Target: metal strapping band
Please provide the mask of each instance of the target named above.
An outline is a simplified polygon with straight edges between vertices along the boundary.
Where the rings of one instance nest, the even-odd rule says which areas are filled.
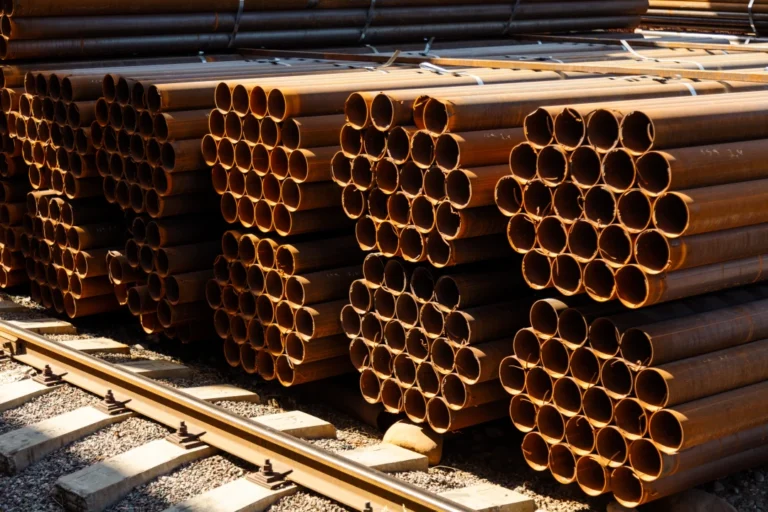
[[[434,36],[430,38],[427,41],[425,48],[421,54],[421,55],[425,56],[429,55],[432,45],[434,42],[435,38]]]
[[[362,68],[371,71],[378,71],[384,73],[389,73],[385,68],[387,68],[394,64],[394,63],[401,53],[401,50],[396,50],[388,60],[383,64],[379,66],[365,66]]]
[[[205,56],[203,51],[199,51],[198,53],[198,57],[199,57],[202,63],[208,63],[207,59]]]
[[[244,6],[245,0],[239,0],[239,4],[237,14],[236,14],[234,27],[232,33],[230,34],[228,47],[232,47],[234,43],[235,38],[238,32],[242,16],[244,10]]]
[[[512,10],[510,14],[510,17],[504,30],[503,35],[509,35],[511,28],[511,26],[515,18],[517,10],[522,0],[516,0],[513,6],[512,5]]]
[[[271,59],[269,62],[276,65],[280,65],[290,67],[292,67],[293,66],[289,63],[283,61],[282,59],[278,58],[273,58],[275,59]]]
[[[368,30],[372,21],[375,8],[375,4],[376,0],[372,0],[368,10],[367,15],[366,22],[358,42],[362,42],[366,39],[367,31]]]
[[[381,53],[377,50],[377,48],[372,45],[368,44],[367,44],[364,46],[369,48],[374,52],[372,53],[377,54]]]
[[[451,71],[433,64],[424,62],[424,63],[419,64],[419,68],[428,71],[438,74],[451,74],[454,76],[467,76],[473,78],[480,86],[485,85],[483,81],[480,77],[470,73],[462,71],[458,72]]]
[[[691,94],[691,96],[697,96],[697,92],[696,91],[690,83],[685,82],[681,83],[688,88]]]
[[[699,70],[704,71],[706,70],[704,66],[700,63],[695,61],[690,60],[670,59],[662,59],[652,58],[642,55],[632,48],[626,40],[621,40],[620,42],[623,47],[634,56],[644,61],[663,62],[667,62],[683,64],[685,63],[692,64],[698,67]]]
[[[758,30],[755,24],[754,17],[753,9],[755,1],[756,0],[750,0],[749,4],[748,5],[748,10],[749,22],[753,32],[754,32],[756,36],[760,35]]]

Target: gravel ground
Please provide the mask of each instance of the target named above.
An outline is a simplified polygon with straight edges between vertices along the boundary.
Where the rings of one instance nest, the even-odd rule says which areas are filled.
[[[219,402],[219,406],[247,417],[253,417],[291,410],[301,410],[329,421],[337,427],[337,439],[311,441],[317,446],[336,452],[379,443],[383,433],[349,416],[306,397],[297,389],[286,389],[230,368],[223,361],[219,340],[204,344],[182,345],[144,334],[130,315],[117,314],[76,321],[80,334],[50,336],[58,340],[92,337],[107,337],[131,345],[131,355],[101,354],[104,359],[114,362],[147,359],[178,362],[193,368],[195,374],[190,378],[161,381],[173,387],[186,387],[228,383],[256,392],[262,399],[261,403]],[[529,470],[519,451],[522,436],[506,421],[501,420],[446,437],[443,462],[426,473],[399,473],[396,477],[432,491],[439,492],[488,481],[533,497],[539,510],[549,512],[604,511],[610,497],[588,498],[575,485],[562,486],[548,475]],[[111,456],[167,433],[165,429],[143,420],[132,419],[101,431],[61,450],[14,478],[0,478],[0,511],[59,510],[47,495],[56,477],[85,466],[88,462]],[[224,454],[193,463],[137,489],[109,510],[153,512],[240,477],[250,470],[247,463]],[[96,398],[76,389],[65,387],[0,415],[0,433],[96,402]],[[741,512],[768,512],[767,466],[726,478],[701,488],[725,499]],[[274,512],[342,511],[347,509],[311,492],[302,491],[281,501],[268,510]],[[0,384],[25,378],[27,367],[3,360],[0,364]],[[26,313],[16,313],[13,318],[33,318],[45,316],[37,307]],[[12,297],[17,303],[28,304],[26,297]],[[128,429],[130,422],[141,422],[140,428]],[[36,486],[46,490],[37,493]],[[119,443],[111,442],[118,435]]]
[[[0,434],[53,417],[60,414],[66,413],[85,406],[94,405],[100,402],[98,398],[84,391],[67,385],[29,401],[18,407],[4,412],[0,416]]]
[[[19,475],[0,477],[0,508],[5,512],[60,512],[61,508],[51,493],[58,478],[86,467],[91,464],[119,454],[153,440],[163,437],[169,433],[166,429],[152,422],[138,418],[130,418],[122,422],[105,428],[96,433],[59,450],[27,468]]]
[[[164,476],[136,489],[119,503],[109,508],[108,512],[162,511],[170,506],[188,499],[240,478],[244,476],[255,468],[227,454],[213,456],[184,466],[168,475]]]

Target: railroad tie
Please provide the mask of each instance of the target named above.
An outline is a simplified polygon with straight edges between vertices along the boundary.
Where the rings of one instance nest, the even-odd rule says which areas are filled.
[[[0,436],[0,471],[6,474],[14,474],[18,472],[56,450],[111,424],[119,422],[131,417],[133,413],[126,413],[111,415],[101,411],[94,407],[86,406],[7,433]]]

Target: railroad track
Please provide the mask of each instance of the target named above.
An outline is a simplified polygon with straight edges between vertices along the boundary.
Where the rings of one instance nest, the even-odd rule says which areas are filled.
[[[49,319],[30,323],[0,321],[0,337],[6,357],[40,371],[37,377],[0,386],[0,411],[20,405],[61,385],[72,385],[104,399],[98,406],[82,408],[0,436],[0,470],[12,474],[59,448],[109,425],[136,415],[176,430],[175,434],[142,446],[58,479],[54,493],[67,510],[90,511],[102,510],[118,501],[136,487],[191,461],[209,456],[219,451],[233,455],[260,468],[255,473],[176,506],[172,510],[209,510],[212,498],[217,504],[217,510],[263,510],[283,497],[302,489],[310,490],[355,510],[437,510],[454,511],[487,510],[484,504],[467,505],[417,487],[379,471],[427,470],[426,457],[389,444],[340,455],[321,449],[287,432],[302,436],[295,427],[309,416],[303,413],[260,417],[258,423],[213,405],[211,401],[247,399],[248,391],[213,386],[177,390],[144,375],[167,377],[175,365],[166,362],[113,364],[88,354],[83,350],[120,350],[119,343],[104,340],[69,342],[52,341],[32,331],[67,332],[68,322]],[[495,487],[509,499],[522,500],[517,507],[503,510],[534,510],[533,501],[511,491]],[[453,493],[460,500],[478,496],[476,488]],[[319,429],[330,428],[335,436],[335,427],[320,420],[308,422]]]

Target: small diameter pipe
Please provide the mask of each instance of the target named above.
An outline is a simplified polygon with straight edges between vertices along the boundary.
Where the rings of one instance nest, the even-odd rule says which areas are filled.
[[[500,361],[498,370],[500,382],[505,390],[511,395],[516,396],[525,392],[525,387],[526,369],[522,362],[515,356],[508,356]]]
[[[593,299],[599,302],[607,302],[616,298],[617,292],[614,269],[605,261],[601,259],[588,262],[584,270],[584,277],[585,289],[588,295]]]
[[[570,157],[570,176],[574,184],[578,187],[585,190],[597,185],[601,182],[602,165],[600,156],[595,148],[590,146],[581,146],[574,151]]]
[[[536,420],[536,425],[540,433],[546,442],[553,445],[563,441],[565,434],[565,419],[553,405],[549,404],[542,404],[539,409]]]
[[[522,444],[522,450],[525,461],[534,471],[546,471],[549,467],[549,459],[550,445],[544,439],[540,433],[536,432],[529,432],[524,438]]]
[[[512,176],[504,176],[497,182],[494,194],[494,198],[497,206],[504,216],[511,217],[521,212],[522,208],[523,196],[522,188],[519,182]]]
[[[527,284],[534,290],[542,290],[552,285],[553,263],[553,259],[543,254],[537,250],[532,250],[524,255],[522,265],[522,270],[523,276]]]
[[[577,481],[580,488],[589,496],[598,496],[612,490],[611,483],[611,476],[609,471],[605,466],[601,464],[602,461],[597,456],[591,455],[586,455],[579,458],[576,465]]]
[[[554,478],[560,483],[566,485],[572,483],[576,480],[576,458],[570,447],[565,444],[560,443],[551,447],[549,457],[549,468]]]
[[[527,142],[523,142],[512,148],[509,159],[509,169],[512,175],[519,183],[524,185],[536,179],[537,175],[537,165],[538,151],[534,146]]]
[[[617,402],[614,412],[614,417],[616,426],[621,433],[627,440],[632,441],[643,438],[647,434],[648,426],[648,416],[646,411],[639,401],[634,398],[625,398]]]
[[[633,254],[634,238],[627,229],[619,225],[611,225],[605,227],[600,234],[598,240],[598,247],[600,256],[605,263],[614,268],[620,268],[625,265],[629,264],[632,260]]]
[[[555,406],[561,414],[568,418],[575,416],[581,412],[582,406],[582,392],[578,384],[570,377],[557,378],[553,387],[553,402]]]
[[[584,292],[583,268],[583,264],[579,263],[574,257],[568,254],[562,254],[555,257],[552,266],[552,283],[558,291],[567,296],[572,296]]]
[[[598,255],[598,251],[599,237],[597,228],[591,223],[583,219],[579,219],[570,226],[568,233],[568,250],[577,261],[581,263],[588,263],[595,259]]]
[[[596,441],[595,434],[595,430],[590,424],[584,415],[577,415],[568,419],[566,424],[565,435],[566,442],[568,443],[575,454],[581,456],[588,455],[594,451]]]
[[[556,380],[565,376],[569,373],[571,351],[557,338],[553,338],[543,342],[540,349],[541,353],[541,364],[545,371]]]
[[[538,412],[538,406],[533,403],[525,394],[520,394],[513,397],[510,403],[509,414],[511,421],[519,431],[527,433],[535,430],[536,426],[535,422]]]
[[[614,403],[604,388],[598,386],[594,386],[586,390],[583,396],[583,409],[584,413],[591,425],[597,428],[602,428],[611,424],[614,416]]]
[[[581,189],[572,183],[566,182],[557,187],[553,196],[553,208],[556,215],[566,224],[572,224],[578,221],[583,215],[583,209],[584,199]]]

